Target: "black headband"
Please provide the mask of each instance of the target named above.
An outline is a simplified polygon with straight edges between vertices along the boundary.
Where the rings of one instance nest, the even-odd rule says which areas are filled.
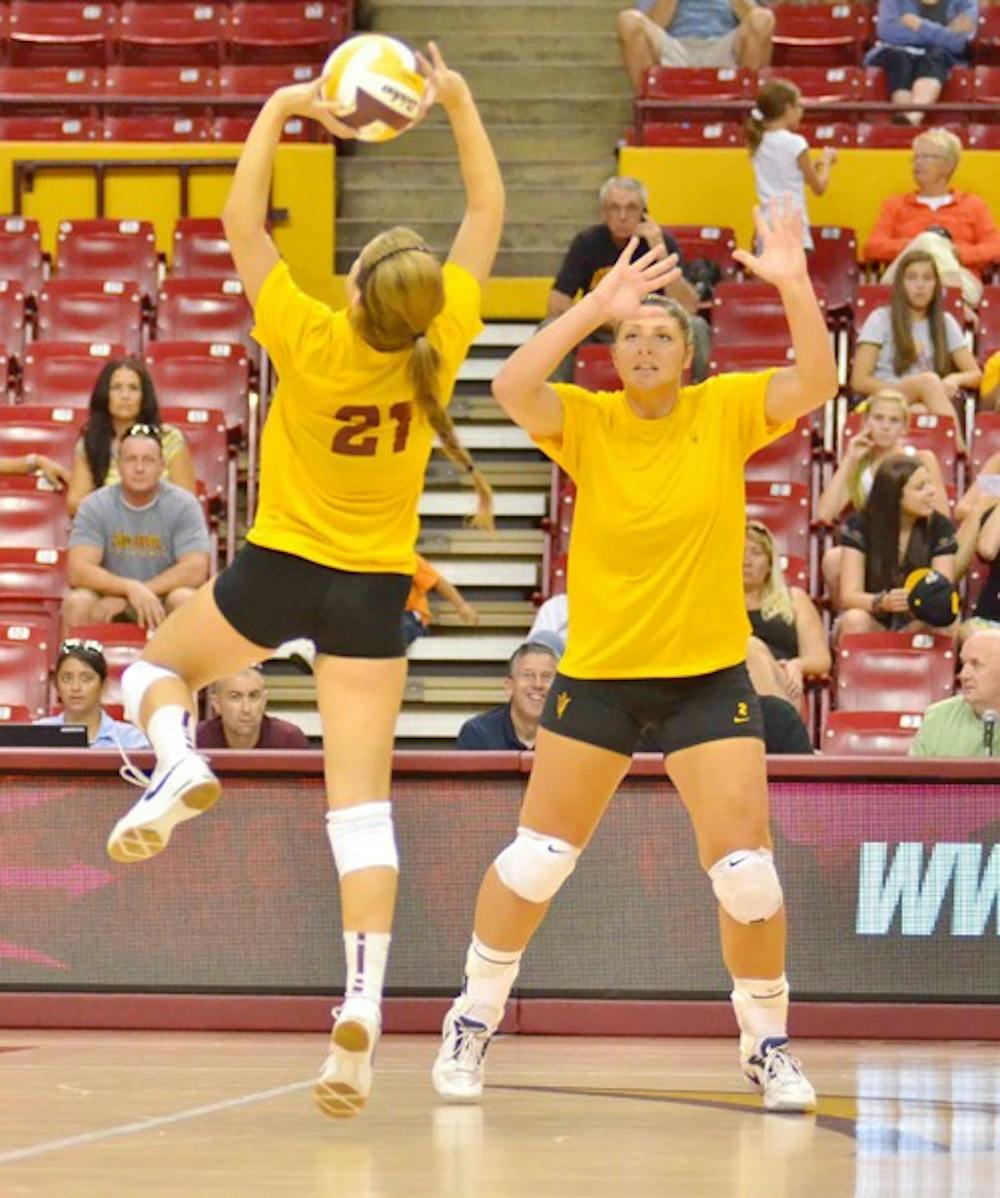
[[[359,291],[362,291],[371,275],[380,264],[397,255],[415,251],[429,254],[433,253],[423,242],[414,245],[400,246],[387,252],[368,264],[363,264],[359,270],[357,282]]]

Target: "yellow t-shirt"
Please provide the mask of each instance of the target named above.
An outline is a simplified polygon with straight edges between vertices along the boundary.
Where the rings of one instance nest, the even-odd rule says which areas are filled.
[[[298,289],[285,262],[277,263],[264,282],[256,303],[254,336],[268,351],[280,376],[262,435],[259,509],[247,539],[260,546],[293,554],[314,562],[351,571],[413,574],[418,524],[417,507],[434,435],[429,424],[419,413],[407,376],[409,350],[383,354],[365,343],[352,328],[345,309],[335,311]],[[441,356],[441,400],[449,403],[456,374],[471,342],[481,330],[479,283],[462,266],[444,265],[445,306],[427,332]]]
[[[795,422],[768,425],[763,404],[771,370],[758,373],[718,375],[697,386],[682,388],[674,408],[665,418],[646,420],[633,413],[622,391],[593,393],[571,384],[555,384],[563,406],[563,430],[560,438],[535,438],[540,447],[575,479],[577,491],[568,558],[567,598],[571,617],[567,649],[560,663],[561,672],[576,678],[647,678],[693,676],[712,672],[744,661],[749,633],[742,582],[745,523],[744,462],[754,451],[791,430]]]

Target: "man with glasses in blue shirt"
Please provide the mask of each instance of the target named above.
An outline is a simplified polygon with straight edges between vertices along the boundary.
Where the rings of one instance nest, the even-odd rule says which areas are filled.
[[[459,732],[455,748],[462,750],[500,750],[523,751],[534,748],[539,722],[548,692],[556,675],[558,664],[557,656],[548,645],[527,641],[512,654],[504,684],[509,701],[466,721]]]

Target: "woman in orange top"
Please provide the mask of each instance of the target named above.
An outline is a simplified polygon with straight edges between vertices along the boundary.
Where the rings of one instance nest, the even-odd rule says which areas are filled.
[[[762,717],[744,662],[750,629],[741,582],[745,527],[744,466],[747,458],[837,392],[837,375],[830,339],[807,273],[801,224],[787,197],[772,206],[770,226],[756,213],[761,256],[738,251],[742,264],[779,289],[789,324],[796,366],[759,373],[719,375],[691,388],[681,384],[692,353],[689,321],[677,304],[647,297],[675,277],[675,258],[659,262],[656,250],[630,264],[634,240],[595,290],[512,354],[493,383],[498,402],[574,480],[578,489],[568,560],[569,637],[541,719],[533,768],[514,840],[494,861],[480,888],[464,991],[446,1017],[432,1080],[442,1098],[472,1102],[482,1093],[484,1052],[501,1016],[525,947],[591,836],[625,773],[643,729],[655,735],[666,757],[666,769],[692,819],[703,864],[718,898],[724,960],[732,973],[744,1075],[762,1090],[767,1109],[803,1111],[814,1108],[816,1094],[787,1050],[784,906],[771,852]],[[614,359],[625,389],[605,394],[547,382],[552,367],[596,326],[617,324]]]
[[[365,1104],[371,1084],[371,1055],[380,1030],[380,1004],[397,884],[398,867],[389,797],[393,739],[407,671],[400,623],[415,564],[418,501],[434,436],[478,487],[481,523],[491,523],[490,491],[457,438],[446,410],[460,363],[480,328],[480,289],[492,266],[502,228],[504,193],[497,163],[468,87],[460,75],[448,69],[432,43],[428,89],[445,110],[454,136],[467,196],[467,209],[443,268],[414,231],[396,228],[372,239],[348,274],[349,307],[336,312],[299,290],[264,226],[273,160],[285,119],[298,115],[313,118],[341,137],[351,134],[333,118],[315,83],[281,88],[266,102],[246,140],[223,216],[232,253],[255,316],[255,336],[267,349],[280,379],[263,432],[259,510],[246,543],[230,566],[162,624],[139,661],[124,674],[123,689],[129,716],[146,730],[158,763],[141,799],[113,828],[107,849],[120,862],[144,860],[164,848],[175,825],[209,808],[220,795],[219,783],[192,745],[193,692],[258,660],[283,641],[304,635],[316,642],[315,681],[323,731],[328,802],[327,830],[339,876],[348,992],[336,1014],[329,1053],[314,1094],[322,1110],[333,1117],[351,1116]]]

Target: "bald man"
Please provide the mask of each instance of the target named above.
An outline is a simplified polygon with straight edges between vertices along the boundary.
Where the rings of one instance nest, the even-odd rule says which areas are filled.
[[[209,688],[209,701],[214,717],[199,723],[196,730],[197,748],[226,748],[240,750],[267,749],[309,749],[310,744],[303,732],[295,724],[265,715],[267,691],[263,675],[255,666],[219,680]]]
[[[965,641],[961,651],[962,666],[959,676],[961,694],[931,705],[926,711],[922,725],[909,750],[910,755],[930,757],[1000,757],[1000,733],[994,732],[1000,711],[1000,629],[976,632]]]

